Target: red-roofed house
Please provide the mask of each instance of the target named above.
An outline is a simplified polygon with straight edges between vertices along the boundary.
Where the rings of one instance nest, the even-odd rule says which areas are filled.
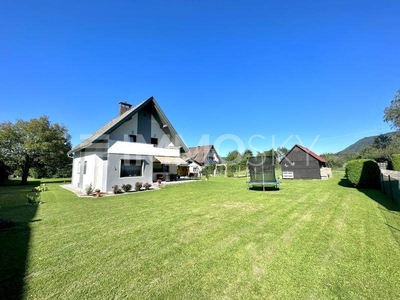
[[[219,164],[221,163],[221,159],[214,146],[212,145],[208,145],[204,146],[190,147],[188,152],[183,155],[184,160],[197,163],[200,166],[205,166],[215,164]]]
[[[323,171],[326,166],[326,160],[309,149],[303,146],[299,145],[295,145],[286,155],[280,162],[282,170],[283,178],[304,179],[318,179],[325,178],[324,170],[321,175],[321,168]]]

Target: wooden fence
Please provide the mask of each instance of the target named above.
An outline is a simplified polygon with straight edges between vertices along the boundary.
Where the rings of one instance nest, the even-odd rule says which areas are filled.
[[[385,170],[381,170],[381,176],[380,174],[381,187],[384,193],[389,196],[394,203],[400,204],[400,185],[399,187],[400,179],[400,172],[391,171]]]

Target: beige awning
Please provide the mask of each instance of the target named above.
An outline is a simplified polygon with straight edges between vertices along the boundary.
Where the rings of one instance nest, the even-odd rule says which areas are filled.
[[[173,157],[159,156],[155,156],[155,160],[156,158],[160,163],[168,165],[188,165],[188,163],[184,160],[178,157]]]

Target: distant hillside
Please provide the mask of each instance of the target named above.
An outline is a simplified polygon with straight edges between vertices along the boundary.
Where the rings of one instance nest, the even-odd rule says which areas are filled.
[[[364,147],[373,145],[375,139],[378,135],[374,136],[372,136],[363,138],[359,140],[355,143],[351,145],[343,150],[337,153],[337,154],[341,154],[351,152],[357,152]],[[396,133],[394,132],[390,132],[388,133],[383,134],[390,137],[391,137]]]

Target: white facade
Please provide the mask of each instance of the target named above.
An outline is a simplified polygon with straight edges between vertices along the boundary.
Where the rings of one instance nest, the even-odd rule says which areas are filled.
[[[221,163],[221,162],[218,155],[217,155],[216,151],[212,148],[209,152],[207,156],[207,161],[209,164],[216,163],[218,164]]]

